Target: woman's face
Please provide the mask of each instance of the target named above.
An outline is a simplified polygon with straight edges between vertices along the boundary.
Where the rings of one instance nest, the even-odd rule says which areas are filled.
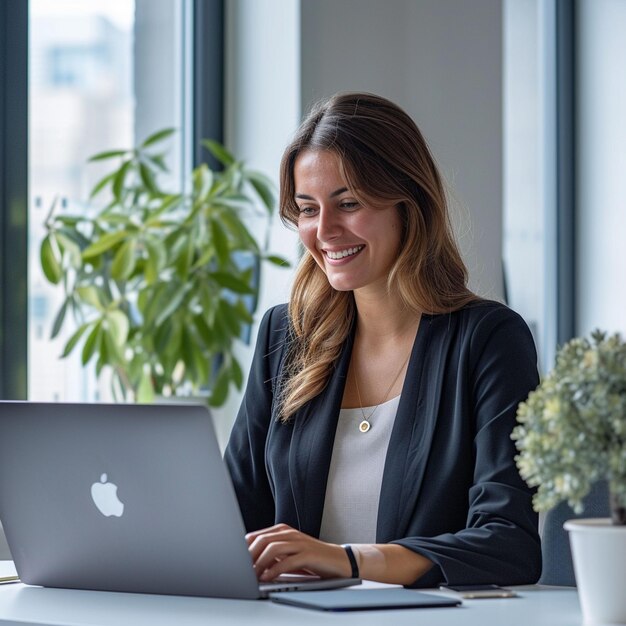
[[[325,274],[333,288],[340,291],[387,292],[387,277],[398,255],[402,230],[401,220],[396,206],[392,204],[374,207],[360,204],[341,174],[339,157],[333,152],[328,151],[304,150],[297,158],[294,165],[295,201],[299,208],[298,229],[301,240]]]

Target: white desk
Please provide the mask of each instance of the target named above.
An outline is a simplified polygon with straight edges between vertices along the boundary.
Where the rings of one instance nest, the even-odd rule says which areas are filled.
[[[323,623],[356,626],[379,626],[387,621],[396,626],[526,626],[580,626],[582,622],[576,591],[571,589],[525,587],[517,588],[521,597],[510,599],[466,600],[460,608],[408,609],[388,611],[362,611],[350,613],[327,613],[278,605],[268,601],[245,601],[66,590],[31,587],[20,584],[0,585],[0,625],[38,624],[78,626],[205,626],[214,624],[243,626],[318,625]]]

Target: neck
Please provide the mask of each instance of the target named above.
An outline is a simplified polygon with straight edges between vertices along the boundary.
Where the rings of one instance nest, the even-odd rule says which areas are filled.
[[[355,290],[354,294],[357,313],[357,330],[359,337],[373,343],[380,343],[391,340],[405,338],[409,333],[414,335],[419,321],[420,315],[404,306],[398,297],[387,295],[377,295],[361,293]]]
[[[375,298],[372,291],[366,294],[361,290],[354,292],[357,315],[356,329],[352,351],[350,369],[342,403],[343,408],[375,406],[401,393],[406,369],[414,343],[421,317],[419,312],[404,307],[398,298],[384,293]]]

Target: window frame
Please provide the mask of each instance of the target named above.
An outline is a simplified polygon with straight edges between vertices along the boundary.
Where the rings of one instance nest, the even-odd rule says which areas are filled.
[[[225,13],[224,0],[193,0],[192,101],[192,142],[193,168],[204,161],[213,169],[220,169],[221,165],[201,144],[201,139],[213,139],[222,143],[224,139],[224,126],[225,56],[224,49]]]
[[[576,217],[577,212],[576,203],[576,89],[575,78],[576,56],[576,9],[574,0],[556,0],[556,186],[556,340],[558,345],[562,345],[576,335],[576,313],[576,234],[577,230]]]
[[[0,250],[0,399],[25,399],[27,392],[27,326],[28,320],[27,265],[28,243],[28,76],[28,3],[18,0],[6,0],[0,3]]]

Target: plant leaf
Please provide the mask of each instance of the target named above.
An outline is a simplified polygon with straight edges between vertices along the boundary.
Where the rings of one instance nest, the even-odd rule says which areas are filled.
[[[234,164],[236,161],[235,157],[220,143],[214,140],[206,139],[201,142],[217,160],[227,167]]]
[[[64,225],[73,227],[77,224],[84,221],[89,221],[85,216],[80,216],[64,214],[65,215],[55,215],[54,217],[55,221],[61,222]]]
[[[211,232],[214,245],[221,265],[227,265],[230,259],[228,235],[225,232],[218,220],[212,218],[211,223]]]
[[[56,235],[58,244],[61,251],[66,250],[69,256],[71,264],[74,268],[79,268],[81,264],[81,251],[79,245],[71,239],[60,230],[57,230]]]
[[[137,304],[140,312],[143,317],[143,326],[146,332],[152,332],[156,317],[160,312],[165,303],[169,301],[170,295],[165,282],[161,281],[152,286],[142,289],[139,293],[137,300]]]
[[[163,172],[169,172],[167,165],[165,161],[165,154],[159,154],[157,155],[144,155],[144,159],[145,158],[155,166],[155,167]]]
[[[194,169],[192,174],[193,186],[198,201],[203,202],[207,197],[213,185],[213,179],[214,181],[213,173],[204,162]]]
[[[155,391],[153,385],[149,367],[143,366],[142,373],[136,394],[136,401],[139,403],[150,403],[154,402],[155,396]]]
[[[120,281],[126,281],[132,274],[136,264],[136,255],[135,255],[137,244],[136,239],[132,238],[125,241],[120,247],[116,253],[111,266],[111,275],[113,279]]]
[[[276,255],[269,255],[262,257],[267,261],[273,264],[283,268],[287,268],[291,267],[290,262],[286,259],[280,256]]]
[[[128,216],[118,213],[102,213],[97,216],[97,223],[100,228],[103,224],[108,225],[120,225],[134,227],[136,228],[135,224],[132,221]]]
[[[257,242],[237,215],[228,210],[220,212],[220,220],[226,225],[238,242],[238,249],[250,250],[256,254],[260,253],[259,246]]]
[[[240,298],[232,308],[233,308],[234,313],[238,316],[240,320],[247,324],[253,324],[253,318],[248,308],[244,302]]]
[[[111,150],[107,151],[101,152],[91,156],[88,160],[88,162],[93,162],[97,161],[104,160],[116,157],[125,156],[130,151],[126,150]]]
[[[139,165],[139,171],[141,179],[146,188],[154,195],[158,195],[161,193],[156,183],[153,172],[142,161]]]
[[[50,339],[54,339],[59,333],[61,329],[68,307],[69,303],[69,299],[66,299],[57,314],[53,323]]]
[[[92,357],[96,349],[97,343],[100,337],[101,327],[101,323],[99,320],[93,327],[84,344],[81,356],[81,361],[83,365],[86,365]]]
[[[244,175],[252,185],[262,201],[270,215],[274,212],[276,201],[275,195],[273,189],[273,185],[269,178],[259,172],[253,171],[246,171]]]
[[[213,337],[213,333],[211,329],[204,318],[200,313],[199,315],[194,316],[193,320],[197,331],[201,339],[205,345],[208,350],[212,350],[214,342]]]
[[[118,231],[107,233],[94,243],[87,247],[82,253],[83,260],[89,259],[93,257],[97,256],[113,247],[118,243],[126,238],[130,234],[126,229]]]
[[[236,293],[245,294],[254,294],[255,290],[246,283],[231,274],[223,272],[214,272],[209,274],[210,278],[216,281],[219,285]]]
[[[100,298],[100,292],[96,287],[92,286],[82,286],[76,288],[76,292],[79,298],[84,302],[94,307],[99,310],[103,310],[103,304]]]
[[[234,337],[238,337],[241,332],[241,328],[238,316],[234,311],[234,308],[226,300],[219,300],[217,315],[221,320],[225,328],[227,328],[230,334]]]
[[[85,248],[89,245],[90,241],[84,234],[77,229],[75,225],[71,226],[64,225],[56,230],[56,234],[62,234],[68,239],[76,244],[79,248],[80,251]],[[84,219],[80,221],[86,222],[89,221]]]
[[[243,373],[240,364],[234,356],[231,356],[231,373],[232,379],[238,390],[241,390],[243,383]]]
[[[156,318],[155,324],[158,328],[181,304],[186,294],[188,288],[187,285],[183,285],[177,289],[177,290],[172,296]]]
[[[89,324],[87,323],[80,326],[70,338],[66,344],[62,353],[61,358],[64,358],[68,356],[74,348],[82,336],[89,326]]]
[[[117,172],[112,172],[106,176],[101,179],[93,188],[90,194],[89,199],[91,200],[114,179]]]
[[[197,371],[197,380],[198,386],[205,386],[209,380],[210,374],[209,367],[210,369],[210,361],[203,352],[197,342],[193,341],[192,346],[194,358]]]
[[[144,140],[140,147],[145,148],[165,139],[170,136],[176,132],[176,128],[165,128],[154,133]]]
[[[211,199],[211,204],[215,206],[226,208],[240,212],[250,206],[250,198],[242,198],[238,196],[213,196]]]
[[[102,341],[100,341],[100,351],[97,360],[95,368],[95,372],[97,377],[99,377],[103,368],[109,361],[108,353],[106,348],[106,344]]]
[[[184,245],[180,250],[180,252],[175,262],[175,266],[179,277],[184,281],[187,280],[192,263],[195,250],[191,237],[186,236],[180,239],[183,241]]]
[[[223,405],[228,395],[228,389],[230,381],[230,372],[228,368],[222,365],[211,391],[211,395],[209,399],[209,405],[212,407],[218,407]]]
[[[115,343],[120,347],[124,345],[128,337],[129,325],[129,318],[120,310],[108,311],[105,318],[111,335]]]
[[[187,371],[189,373],[189,377],[194,381],[198,380],[198,371],[196,365],[193,348],[194,344],[193,338],[186,328],[183,327],[181,349],[181,355]]]
[[[112,189],[115,199],[118,203],[122,203],[122,192],[124,187],[125,179],[127,173],[131,165],[132,161],[129,160],[123,163],[121,167],[116,171],[114,176]]]
[[[60,251],[54,235],[50,234],[44,238],[41,245],[40,254],[41,265],[45,276],[50,283],[54,284],[58,284],[61,280],[63,276],[63,272],[60,261]]]
[[[153,284],[158,278],[160,271],[164,267],[166,259],[166,252],[165,248],[161,242],[151,238],[144,241],[148,256],[145,267],[145,273],[146,283],[149,285]]]
[[[159,355],[167,355],[175,357],[179,356],[179,351],[181,339],[181,325],[175,319],[170,317],[159,326],[154,334],[154,345],[156,350]]]
[[[124,362],[123,352],[115,341],[110,328],[101,327],[101,351],[105,350],[107,354],[107,358],[110,364],[121,366],[126,364]]]

